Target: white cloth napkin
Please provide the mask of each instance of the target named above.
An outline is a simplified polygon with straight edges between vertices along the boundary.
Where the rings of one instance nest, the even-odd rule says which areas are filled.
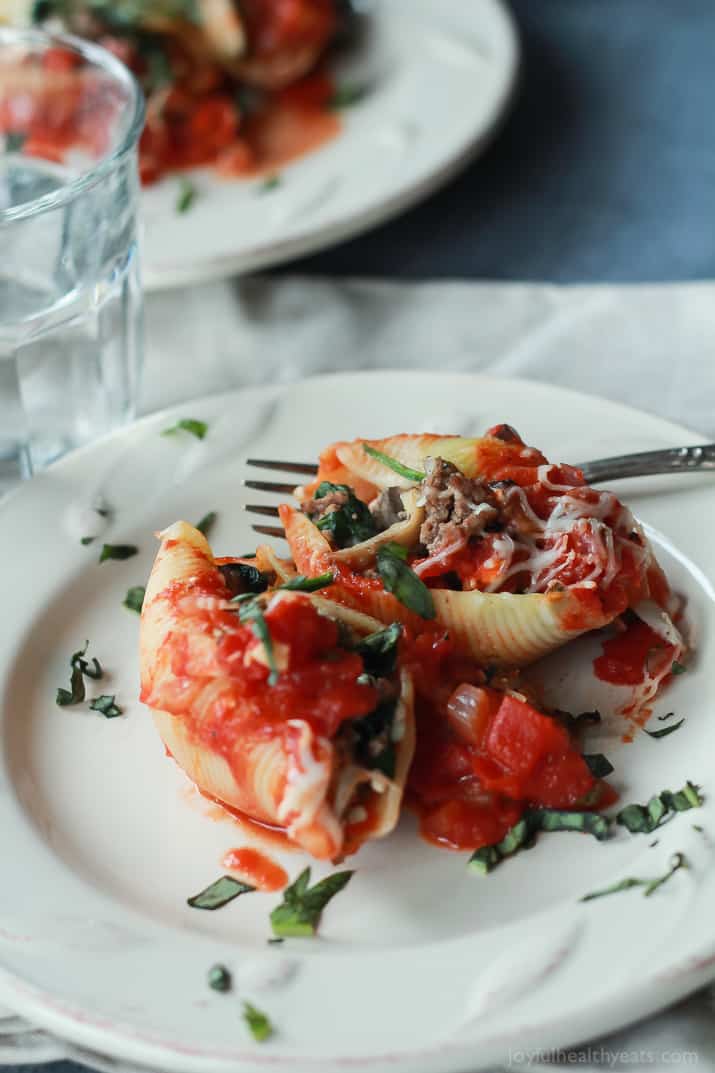
[[[547,381],[621,401],[677,421],[715,440],[715,284],[558,286],[463,282],[410,284],[294,278],[258,278],[203,286],[151,296],[147,303],[148,342],[142,411],[243,385],[292,380],[321,372],[376,367],[466,370]],[[712,991],[703,991],[665,1013],[570,1054],[516,1056],[511,1068],[526,1067],[524,1073],[550,1062],[586,1069],[671,1073],[676,1068],[715,1073],[715,1003]]]
[[[288,278],[253,279],[200,286],[150,296],[147,302],[148,341],[142,413],[193,397],[244,385],[295,379],[323,372],[362,368],[442,368],[538,379],[619,400],[679,422],[715,439],[715,284],[558,286],[468,282],[407,284]]]

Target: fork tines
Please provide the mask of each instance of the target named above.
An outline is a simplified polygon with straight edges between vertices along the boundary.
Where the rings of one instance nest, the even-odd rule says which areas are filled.
[[[282,461],[254,459],[247,459],[246,464],[250,466],[287,472],[310,476],[315,476],[317,473],[317,466],[312,464]]]
[[[318,471],[315,464],[259,459],[248,459],[246,465],[255,467],[298,474],[302,476],[314,477]],[[244,486],[256,491],[270,493],[276,493],[283,496],[291,496],[296,485],[272,481],[244,480]],[[277,506],[254,504],[246,504],[244,508],[247,512],[268,517],[278,517],[278,510]],[[261,535],[284,538],[285,536],[283,529],[277,526],[259,525],[252,525],[253,530]]]

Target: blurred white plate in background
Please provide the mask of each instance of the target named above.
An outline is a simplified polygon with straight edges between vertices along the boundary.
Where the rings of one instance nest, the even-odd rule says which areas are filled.
[[[188,213],[176,213],[179,179],[174,176],[144,190],[144,282],[151,291],[258,269],[304,255],[355,235],[409,208],[449,179],[485,146],[508,105],[517,75],[519,49],[514,24],[502,0],[377,0],[363,5],[369,12],[367,37],[357,52],[336,68],[337,83],[370,87],[361,102],[343,112],[344,130],[326,146],[284,168],[281,183],[269,192],[262,191],[262,180],[222,180],[206,168],[190,174],[199,194]]]

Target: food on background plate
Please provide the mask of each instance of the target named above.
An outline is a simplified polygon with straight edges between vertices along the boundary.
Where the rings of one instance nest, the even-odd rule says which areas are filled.
[[[252,175],[274,170],[333,137],[341,128],[332,103],[337,97],[333,80],[321,64],[344,23],[346,9],[335,0],[187,0],[151,0],[140,5],[126,0],[38,0],[33,9],[34,21],[64,29],[103,45],[131,68],[147,97],[147,118],[139,149],[141,181],[149,183],[177,170],[212,164],[224,176]],[[64,136],[68,148],[79,146],[93,132],[65,129],[60,101],[77,90],[72,74],[72,56],[57,48],[47,59],[57,86],[49,98],[35,95],[36,112],[25,153],[37,144],[37,156]],[[26,127],[28,95],[19,84],[17,104]],[[12,132],[11,101],[2,128]],[[97,114],[93,126],[102,127]]]
[[[412,678],[397,658],[396,639],[377,621],[329,601],[269,553],[257,561],[215,560],[204,534],[182,521],[165,530],[144,598],[140,629],[141,699],[153,710],[155,722],[169,753],[203,792],[263,823],[284,828],[290,838],[316,858],[336,858],[355,850],[364,840],[384,836],[395,826],[414,745]]]

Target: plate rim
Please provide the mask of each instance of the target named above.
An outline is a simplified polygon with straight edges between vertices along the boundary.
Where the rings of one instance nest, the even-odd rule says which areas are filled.
[[[519,1033],[519,1049],[527,1049],[525,1041],[551,1034],[554,1048],[613,1032],[659,1011],[715,978],[715,944],[710,938],[701,950],[683,955],[643,977],[625,1012],[620,994],[571,1012],[567,1025],[557,1012],[551,1022],[512,1026],[479,1044],[505,1048],[514,1034]],[[672,438],[688,437],[693,443],[706,441],[706,437],[680,424],[620,402],[538,380],[492,376],[461,371],[438,372],[427,370],[412,371],[395,368],[323,374],[291,383],[251,385],[223,394],[217,393],[201,396],[154,412],[67,455],[45,471],[48,480],[68,467],[81,466],[86,455],[109,443],[132,436],[191,407],[223,399],[227,404],[238,397],[255,393],[282,396],[298,383],[302,385],[320,382],[336,385],[341,381],[374,380],[406,375],[426,381],[451,379],[477,386],[539,391],[564,399],[579,399],[605,407],[625,421],[630,415],[646,419]],[[28,987],[21,977],[2,966],[0,970],[0,996],[14,1011],[63,1040],[101,1052],[110,1044],[110,1056],[154,1068],[190,1069],[190,1058],[179,1050],[173,1051],[162,1045],[125,1034],[118,1029],[93,1023],[91,1018],[76,1018],[52,1005],[53,997],[61,1002],[63,996]],[[470,1051],[471,1041],[441,1040],[430,1049],[376,1056],[373,1064],[415,1062],[415,1070],[437,1053],[453,1053],[454,1060],[444,1068],[456,1068],[457,1059],[468,1059],[474,1069],[492,1061],[491,1053],[476,1061]],[[248,1069],[275,1066],[302,1069],[306,1056],[257,1054],[248,1051],[232,1060]],[[10,509],[18,496],[34,495],[33,481],[19,486],[0,506],[0,511]],[[309,1059],[311,1065],[321,1068],[343,1067],[339,1057]],[[227,1069],[226,1060],[211,1057],[206,1051],[195,1054],[204,1069],[212,1060],[217,1068]],[[371,1064],[372,1056],[357,1061]]]
[[[454,178],[474,159],[486,150],[502,128],[516,99],[521,80],[523,61],[521,35],[515,15],[505,0],[479,0],[489,5],[493,17],[501,20],[506,42],[502,92],[496,99],[488,122],[465,143],[420,180],[409,183],[371,207],[354,211],[317,231],[303,233],[290,240],[263,243],[244,253],[219,255],[200,262],[149,265],[146,258],[146,243],[142,226],[141,255],[142,284],[146,293],[159,293],[189,285],[209,282],[278,266],[295,259],[317,253],[388,222],[430,196]]]

